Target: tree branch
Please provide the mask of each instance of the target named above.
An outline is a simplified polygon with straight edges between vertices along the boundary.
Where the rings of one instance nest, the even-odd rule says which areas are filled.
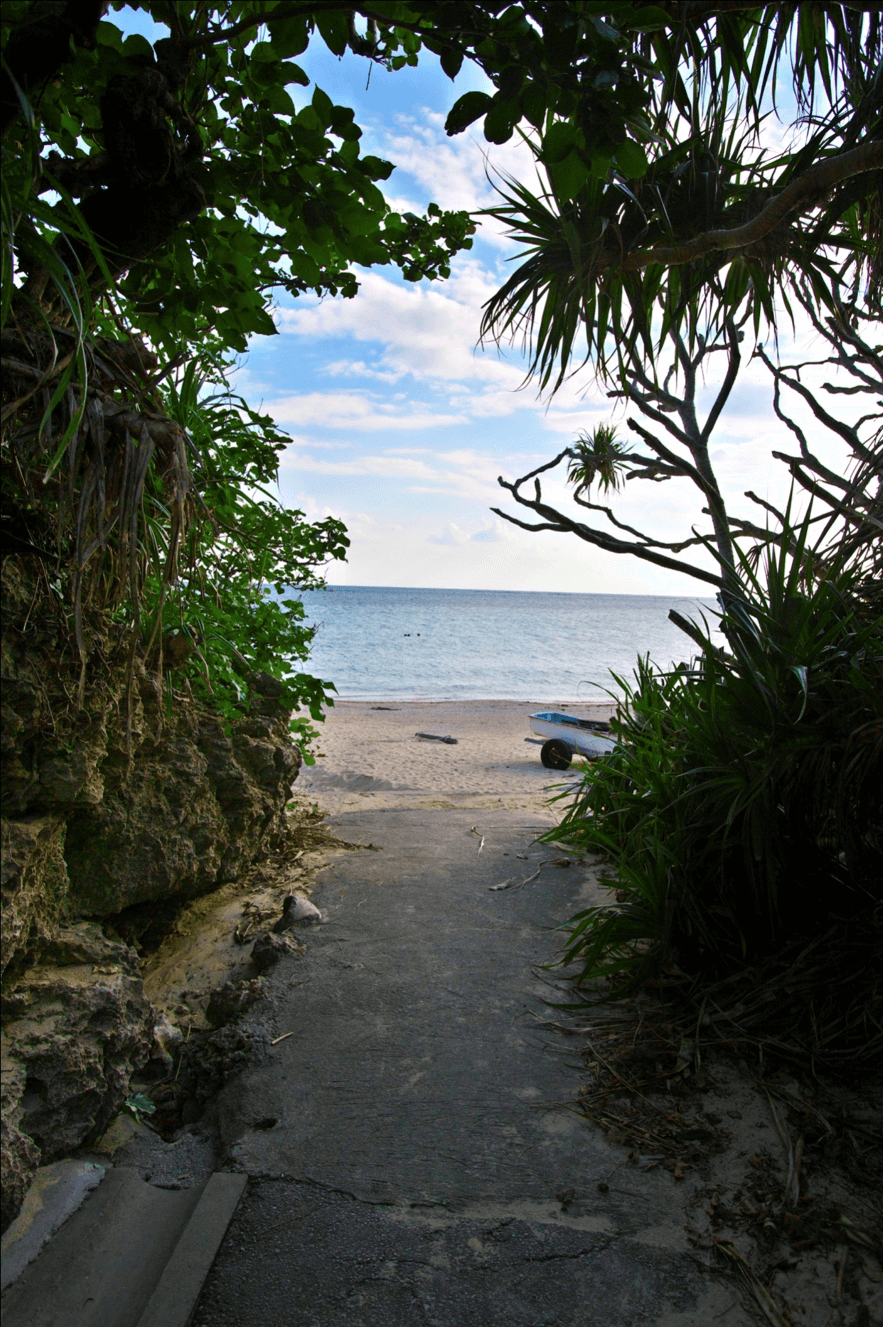
[[[679,457],[634,419],[628,418],[627,423],[639,434],[649,447],[682,475],[689,478],[705,493],[705,486],[701,476],[696,468],[684,458]]]
[[[857,510],[853,498],[852,503],[841,501],[825,489],[808,475],[803,472],[803,458],[789,456],[778,452],[772,452],[773,457],[786,463],[791,473],[806,490],[823,501],[846,520],[853,524],[862,528],[872,525],[883,532],[883,521],[874,515],[871,507],[865,510]]]
[[[727,328],[729,344],[728,366],[724,382],[713,404],[701,433],[702,440],[706,447],[714,427],[730,395],[738,374],[741,364],[741,355],[739,349],[738,334],[732,321],[727,319]]]
[[[872,459],[871,455],[858,438],[857,429],[836,419],[824,409],[809,390],[797,379],[788,377],[786,371],[773,365],[763,348],[759,347],[757,351],[758,356],[774,376],[777,388],[780,380],[805,400],[818,420],[844,440],[856,456],[866,460]],[[779,417],[797,432],[792,422],[777,408]],[[801,451],[805,450],[806,445],[803,441]]]
[[[746,248],[762,239],[786,220],[791,213],[813,206],[837,184],[853,176],[883,168],[883,140],[872,139],[856,148],[816,163],[769,201],[752,220],[738,227],[707,232],[677,245],[658,246],[629,254],[621,261],[612,255],[601,256],[598,261],[598,271],[615,266],[623,271],[638,271],[655,262],[668,266],[684,265],[712,252],[728,252]]]
[[[613,513],[612,509],[604,505],[593,503],[579,496],[579,494],[574,494],[574,501],[579,505],[587,509],[602,512],[615,527],[633,535],[641,541],[644,546],[667,549],[673,552],[679,552],[688,547],[706,542],[702,536],[696,535],[689,539],[674,543],[653,539],[636,529],[618,520]]]
[[[534,512],[543,519],[544,524],[527,524],[497,508],[490,509],[502,518],[525,529],[536,530],[548,529],[556,532],[573,534],[584,541],[609,552],[632,555],[667,569],[686,574],[720,588],[722,583],[719,577],[701,568],[667,556],[641,543],[625,541],[576,521],[539,500],[526,498],[517,490],[531,475],[512,482],[498,478],[498,483],[510,493],[516,502]]]

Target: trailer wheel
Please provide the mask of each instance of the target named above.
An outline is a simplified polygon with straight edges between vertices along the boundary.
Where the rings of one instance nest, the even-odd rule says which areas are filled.
[[[543,744],[541,751],[541,760],[544,767],[556,770],[567,770],[571,765],[572,750],[566,743],[558,739],[552,739]]]

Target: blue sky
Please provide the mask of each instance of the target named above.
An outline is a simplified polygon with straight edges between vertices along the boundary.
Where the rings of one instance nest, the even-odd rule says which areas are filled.
[[[476,347],[482,305],[501,284],[514,249],[504,237],[483,225],[472,250],[456,259],[448,282],[410,284],[388,268],[363,272],[355,300],[281,299],[276,314],[279,336],[256,338],[232,381],[238,391],[270,412],[292,438],[280,467],[280,498],[315,519],[330,514],[346,521],[352,542],[348,565],[330,570],[331,583],[656,594],[696,594],[700,585],[687,577],[588,547],[572,536],[519,531],[492,514],[491,505],[512,508],[496,481],[499,474],[511,479],[550,459],[580,432],[615,415],[610,403],[587,375],[573,379],[551,400],[539,401],[533,387],[525,387],[519,354]],[[531,181],[531,157],[522,143],[488,146],[478,130],[447,139],[442,126],[448,109],[460,92],[485,85],[482,75],[470,67],[452,84],[430,54],[416,68],[385,74],[364,60],[349,54],[339,61],[317,39],[299,63],[335,102],[353,107],[364,134],[361,147],[397,164],[384,190],[394,208],[419,212],[432,200],[445,208],[480,209],[495,199],[486,173],[500,170]],[[724,491],[741,515],[764,519],[741,495],[747,488],[780,501],[787,490],[785,470],[769,453],[789,438],[773,415],[768,374],[757,362],[746,366],[717,431],[712,453]],[[699,505],[684,481],[631,485],[616,506],[621,518],[666,539],[682,538],[700,518]],[[139,13],[125,27],[156,37],[162,32]],[[312,87],[289,90],[302,101],[312,96]],[[565,501],[564,489],[552,481],[547,492]]]

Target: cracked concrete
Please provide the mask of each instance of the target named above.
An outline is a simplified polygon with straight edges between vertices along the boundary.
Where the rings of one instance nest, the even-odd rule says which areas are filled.
[[[731,1286],[714,1278],[688,1243],[683,1226],[687,1193],[664,1172],[631,1163],[569,1105],[580,1082],[565,1039],[544,1034],[533,1015],[546,1013],[542,1000],[562,998],[536,967],[557,948],[554,927],[601,896],[589,867],[553,867],[554,852],[533,842],[544,822],[528,812],[391,810],[339,814],[331,824],[341,839],[381,849],[338,855],[323,872],[313,897],[329,920],[310,937],[305,959],[283,959],[270,981],[277,1035],[295,1033],[224,1089],[213,1108],[226,1163],[252,1177],[198,1304],[194,1327],[403,1327],[423,1323],[436,1327],[682,1327],[724,1319],[728,1327],[743,1327],[750,1321]],[[492,890],[507,877],[531,878],[542,862],[548,863],[524,889]]]

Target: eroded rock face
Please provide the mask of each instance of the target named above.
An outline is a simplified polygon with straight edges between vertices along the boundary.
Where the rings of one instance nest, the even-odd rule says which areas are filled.
[[[195,897],[239,876],[274,841],[283,828],[285,808],[300,766],[300,753],[287,731],[290,714],[280,699],[282,688],[275,678],[261,674],[250,678],[251,709],[229,725],[180,694],[168,714],[162,677],[138,664],[130,687],[126,641],[115,639],[113,624],[97,613],[90,615],[86,685],[81,709],[71,702],[78,688],[81,663],[62,613],[40,596],[38,582],[16,556],[3,559],[2,711],[3,919],[3,968],[49,936],[58,917],[106,916],[145,901]]]
[[[236,981],[228,981],[211,993],[207,1009],[207,1019],[210,1025],[217,1027],[234,1022],[264,995],[264,983],[260,976],[255,978]]]
[[[23,1110],[21,1100],[24,1094],[26,1075],[26,1066],[7,1055],[6,1040],[2,1037],[2,1052],[0,1056],[0,1067],[2,1071],[2,1118],[0,1122],[0,1179],[2,1183],[2,1201],[0,1205],[0,1232],[4,1232],[18,1214],[33,1177],[40,1163],[40,1153],[33,1140],[23,1133],[20,1127]]]
[[[2,819],[2,858],[0,862],[0,897],[2,901],[2,942],[0,974],[5,970],[11,957],[31,939],[47,939],[52,933],[59,918],[68,889],[68,875],[63,853],[66,823],[60,815],[27,816],[19,820]]]
[[[26,970],[5,998],[5,1024],[2,1037],[4,1134],[2,1151],[3,1229],[15,1217],[36,1167],[47,1164],[100,1135],[127,1097],[131,1073],[148,1058],[152,1042],[153,1010],[144,996],[137,955],[127,946],[107,940],[96,923],[82,922],[59,927],[54,938],[44,946],[40,961]]]
[[[76,919],[108,917],[135,904],[193,898],[242,875],[281,833],[301,754],[291,739],[279,682],[263,674],[250,678],[250,711],[229,725],[180,694],[168,714],[163,677],[139,663],[131,675],[127,642],[107,615],[91,611],[83,629],[87,658],[82,704],[76,704],[82,663],[73,640],[67,611],[34,568],[13,554],[2,562],[2,779],[2,959],[4,1022],[3,1132],[4,1226],[16,1214],[36,1166],[61,1157],[101,1130],[126,1097],[131,1072],[148,1057],[153,1019],[143,994],[134,950],[106,940],[97,926]]]
[[[275,714],[243,717],[227,732],[219,719],[182,703],[167,718],[151,677],[141,682],[140,743],[130,768],[120,733],[111,743],[103,766],[104,794],[99,804],[77,807],[67,822],[65,857],[78,912],[106,916],[143,901],[198,896],[241,874],[281,831],[285,807],[301,758],[287,731],[288,712],[278,707]]]

